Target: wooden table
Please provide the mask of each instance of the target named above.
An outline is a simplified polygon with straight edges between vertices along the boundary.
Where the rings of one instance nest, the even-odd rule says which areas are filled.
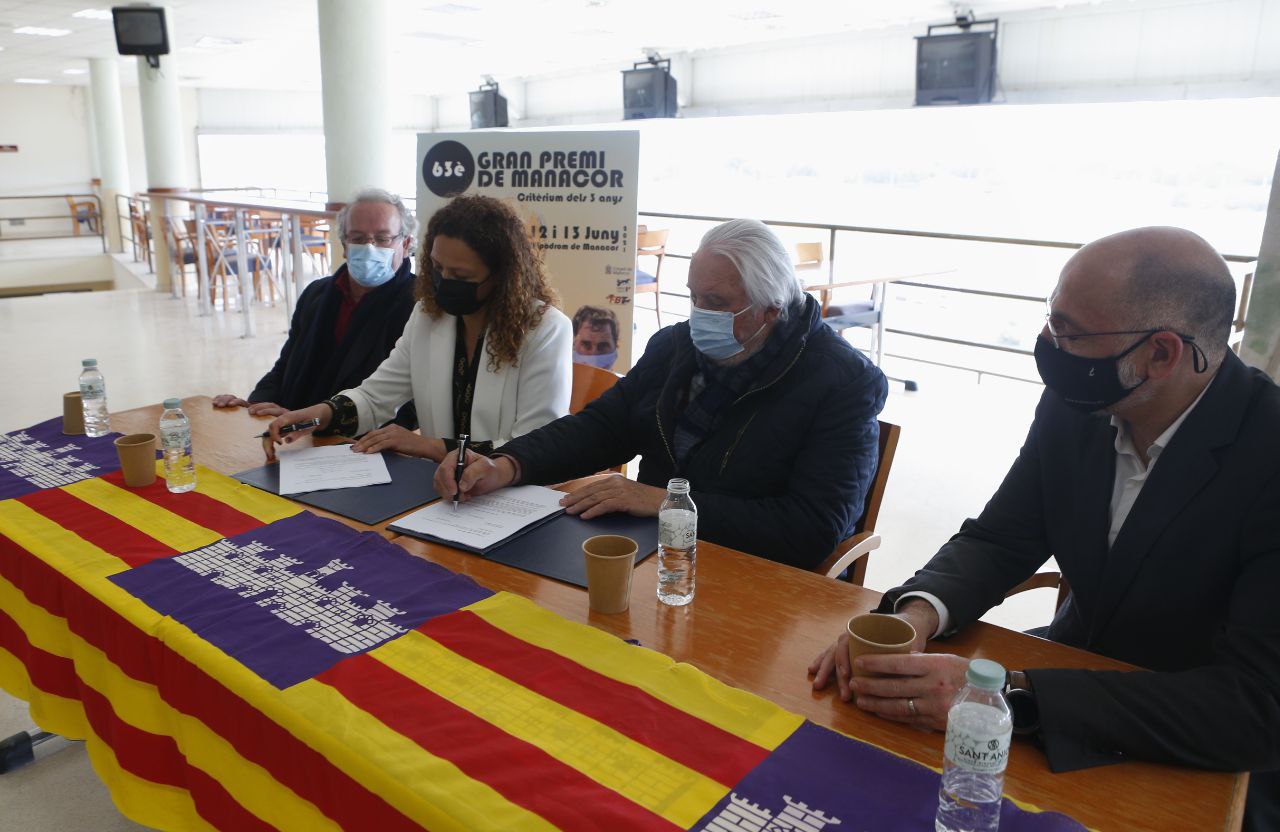
[[[635,572],[629,611],[607,616],[588,611],[585,591],[437,544],[394,535],[391,539],[409,552],[471,577],[484,586],[523,595],[567,619],[589,624],[691,664],[723,682],[755,693],[809,719],[931,766],[941,766],[943,737],[870,716],[837,698],[831,691],[813,693],[806,671],[809,661],[841,632],[849,616],[875,608],[881,594],[707,543],[700,543],[696,601],[684,608],[667,607],[656,600],[656,558],[649,558]],[[1006,776],[1006,794],[1044,809],[1061,811],[1092,828],[1103,830],[1234,830],[1240,827],[1246,776],[1135,762],[1062,774],[1050,773],[1044,755],[1028,742],[1017,739]],[[207,396],[184,399],[184,409],[192,421],[196,462],[229,474],[263,464],[262,449],[253,437],[270,419],[254,419],[243,409],[214,411]],[[1077,667],[1111,669],[1128,667],[1117,661],[980,622],[947,642],[942,649],[961,655],[992,658],[1008,667]],[[112,415],[113,431],[154,431],[161,409],[157,406]],[[355,528],[371,528],[346,520]]]

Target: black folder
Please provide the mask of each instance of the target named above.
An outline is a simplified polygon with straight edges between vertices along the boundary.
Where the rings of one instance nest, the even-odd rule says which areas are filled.
[[[499,544],[483,551],[396,526],[388,526],[389,531],[469,551],[487,559],[529,572],[583,587],[587,586],[582,545],[591,536],[612,534],[626,536],[636,541],[638,546],[635,561],[637,565],[657,550],[657,518],[641,518],[623,514],[610,514],[585,521],[576,516],[560,513],[530,526]]]
[[[420,507],[438,498],[432,485],[438,464],[429,460],[385,451],[381,453],[393,482],[384,484],[300,493],[287,496],[292,500],[370,525],[375,525],[392,517]],[[279,494],[279,464],[272,464],[232,475],[236,480],[274,494]]]

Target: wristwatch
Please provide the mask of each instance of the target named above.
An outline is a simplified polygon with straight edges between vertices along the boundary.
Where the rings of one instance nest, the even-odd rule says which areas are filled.
[[[1034,692],[1025,673],[1021,671],[1008,671],[1004,694],[1012,712],[1014,733],[1021,735],[1030,735],[1038,732],[1040,725],[1038,706]]]

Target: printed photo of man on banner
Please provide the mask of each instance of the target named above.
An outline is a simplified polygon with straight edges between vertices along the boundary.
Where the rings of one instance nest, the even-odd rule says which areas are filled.
[[[542,256],[550,281],[559,294],[561,310],[574,320],[574,361],[624,374],[631,366],[632,301],[634,288],[639,134],[634,131],[494,132],[419,134],[417,212],[422,224],[454,195],[476,193],[507,201],[525,221],[530,235]]]

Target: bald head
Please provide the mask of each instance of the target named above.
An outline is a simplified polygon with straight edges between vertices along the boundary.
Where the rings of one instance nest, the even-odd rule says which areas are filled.
[[[1235,285],[1224,259],[1203,238],[1185,229],[1170,227],[1146,227],[1119,232],[1086,245],[1075,254],[1063,269],[1058,289],[1061,293],[1069,288],[1086,295],[1105,315],[1114,329],[1165,329],[1192,336],[1214,366],[1224,356],[1235,311]]]

